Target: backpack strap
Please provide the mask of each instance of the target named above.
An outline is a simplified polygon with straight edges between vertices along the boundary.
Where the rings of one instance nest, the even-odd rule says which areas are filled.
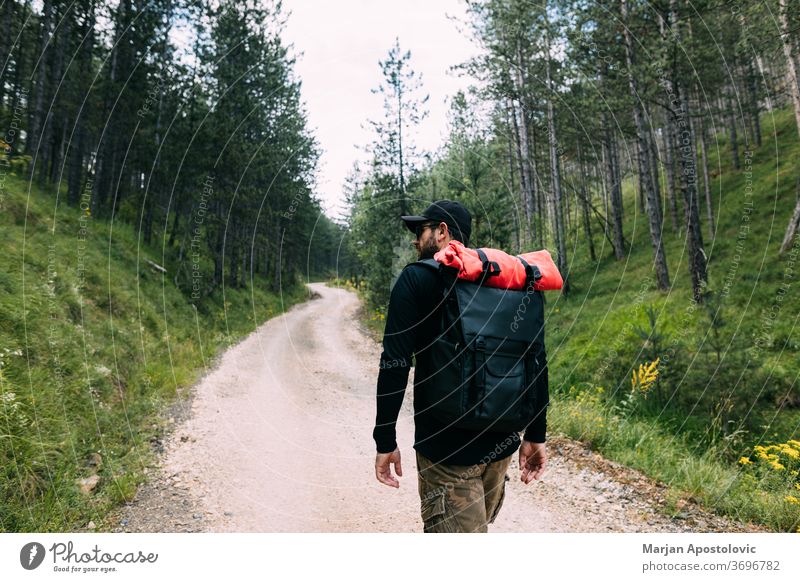
[[[460,323],[454,327],[454,332],[446,325],[447,311],[452,312],[453,317],[457,317],[459,312],[458,302],[454,288],[459,280],[458,275],[458,269],[447,266],[431,258],[416,261],[408,264],[406,268],[416,264],[421,268],[433,269],[438,273],[438,277],[443,281],[441,301],[444,307],[441,312],[441,318],[439,322],[440,328],[440,333],[456,334],[456,338],[452,341],[459,341],[465,344]]]
[[[458,278],[457,275],[457,270],[453,267],[448,267],[432,258],[422,259],[406,264],[406,267],[416,265],[434,270],[438,273],[439,277],[443,280],[444,284],[443,297],[447,297]]]
[[[542,278],[542,274],[539,268],[534,264],[530,264],[520,255],[516,255],[524,267],[526,272],[526,287],[531,283],[535,284],[538,280]]]
[[[439,262],[432,258],[422,259],[412,263],[408,263],[411,265],[416,264],[424,265],[430,267],[440,273],[440,266],[443,264]]]
[[[482,285],[488,277],[497,276],[501,274],[501,269],[498,263],[494,261],[489,261],[486,252],[479,248],[475,249],[482,263],[482,271],[476,282]]]

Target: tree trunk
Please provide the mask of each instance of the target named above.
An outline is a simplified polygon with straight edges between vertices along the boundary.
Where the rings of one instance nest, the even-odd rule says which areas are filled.
[[[214,276],[213,281],[215,287],[222,283],[224,275],[224,257],[223,234],[224,230],[219,223],[217,226],[217,234],[213,249],[214,263]]]
[[[4,104],[5,88],[11,53],[11,45],[9,41],[12,37],[12,32],[14,25],[14,11],[16,3],[9,0],[4,0],[2,6],[2,31],[0,32],[4,41],[0,43],[0,110]]]
[[[72,113],[67,111],[69,90],[67,88],[69,84],[65,77],[65,58],[70,58],[68,54],[72,32],[73,14],[66,9],[55,17],[59,22],[59,27],[54,48],[56,52],[52,75],[53,80],[60,89],[53,97],[49,107],[53,113],[49,129],[46,133],[49,144],[47,163],[42,164],[43,173],[42,178],[52,182],[59,180],[59,174],[63,172],[64,149],[67,138],[67,121]]]
[[[250,255],[249,249],[253,248],[245,243],[245,235],[246,231],[244,227],[241,228],[241,239],[243,243],[241,253],[241,262],[239,286],[242,288],[246,288],[248,279],[248,267]]]
[[[281,266],[283,258],[282,254],[283,231],[279,219],[276,226],[276,244],[274,260],[275,262],[274,266],[273,291],[277,292],[280,288],[281,282]]]
[[[534,226],[535,239],[538,247],[544,247],[545,228],[547,213],[546,205],[543,200],[544,192],[545,188],[539,170],[537,159],[538,144],[537,144],[535,131],[531,127],[529,136],[530,152],[529,166],[531,171],[531,185]],[[531,111],[530,106],[527,111]]]
[[[750,100],[750,115],[755,139],[756,147],[760,147],[762,143],[762,138],[760,124],[760,109],[757,86],[757,82],[753,65],[752,59],[748,59],[747,74],[747,80],[748,92]]]
[[[180,203],[180,199],[177,199],[175,207],[173,213],[173,218],[171,228],[170,228],[167,246],[171,249],[173,247],[179,231],[180,227],[180,216],[183,211]]]
[[[679,232],[679,226],[676,189],[676,182],[674,152],[675,137],[674,128],[674,121],[671,111],[666,114],[666,122],[663,133],[663,144],[665,155],[667,198],[667,203],[669,208],[672,228],[672,232]]]
[[[67,182],[68,189],[67,196],[68,203],[72,205],[77,205],[80,197],[80,193],[83,176],[84,155],[86,136],[86,130],[82,121],[78,118],[76,131],[75,144],[71,146],[69,157],[69,166]]]
[[[795,50],[789,23],[789,0],[779,0],[779,15],[781,27],[781,35],[784,54],[786,60],[789,91],[792,99],[798,132],[800,133],[800,81],[798,71],[798,65],[795,54]]]
[[[37,182],[42,189],[49,179],[50,164],[52,157],[52,150],[54,146],[52,137],[54,133],[53,128],[54,120],[51,112],[44,112],[44,120],[40,137],[38,171]]]
[[[615,135],[612,131],[610,138],[611,150],[612,175],[614,182],[614,186],[612,193],[616,201],[616,207],[619,214],[620,224],[623,219],[624,221],[624,208],[622,196],[622,172],[620,166],[620,160],[618,150],[618,143]]]
[[[658,212],[663,221],[663,209],[660,185],[659,157],[655,134],[651,127],[647,134],[649,145],[649,155],[651,167],[653,186],[655,193],[655,197],[658,202],[659,208]],[[662,230],[664,225],[662,221]]]
[[[673,108],[673,103],[669,102],[665,118],[665,125],[663,129],[663,142],[666,176],[667,204],[669,208],[672,232],[677,233],[680,229],[680,223],[678,217],[676,186],[677,179],[675,169],[676,135],[675,120]],[[662,40],[666,45],[669,41],[669,37],[666,17],[664,13],[659,10],[658,15],[659,28]],[[671,67],[675,66],[673,60]]]
[[[586,172],[584,167],[581,144],[579,142],[578,147],[578,166],[580,181],[579,191],[581,212],[584,231],[587,241],[592,262],[596,262],[596,253],[594,245],[589,212],[589,194],[586,187]]]
[[[614,160],[617,156],[616,145],[612,136],[607,117],[604,115],[604,138],[602,142],[603,154],[608,168],[603,173],[605,177],[607,196],[610,208],[611,224],[613,233],[612,238],[615,258],[621,261],[624,257],[624,243],[622,222],[623,218],[621,203],[620,183],[617,179],[617,172]]]
[[[34,90],[34,104],[31,115],[29,138],[26,142],[26,153],[32,156],[32,160],[29,172],[29,179],[34,179],[37,158],[41,158],[41,146],[47,143],[43,138],[43,133],[45,122],[45,111],[44,106],[46,97],[47,81],[47,65],[49,54],[47,50],[51,36],[50,32],[53,8],[52,0],[44,0],[42,11],[40,30],[39,49],[38,53],[40,58],[36,64],[36,80]]]
[[[531,145],[531,136],[532,132],[529,126],[530,107],[526,97],[527,83],[525,75],[527,63],[521,46],[517,46],[517,60],[515,68],[516,89],[519,102],[519,122],[521,163],[525,174],[526,194],[525,204],[530,207],[531,231],[531,244],[539,231],[535,222],[538,213],[537,204],[537,190],[538,186],[536,182],[537,176],[531,165],[535,153]]]
[[[398,156],[399,158],[400,208],[400,215],[408,215],[406,195],[404,164],[403,145],[402,98],[402,90],[400,86],[396,87],[398,112],[397,113]]]
[[[119,96],[115,94],[106,94],[104,98],[104,108],[102,119],[104,125],[101,135],[101,140],[97,145],[97,165],[92,204],[93,212],[104,213],[113,187],[118,194],[123,184],[122,169],[118,172],[120,145],[119,124],[114,104]],[[118,85],[118,81],[130,73],[131,67],[128,43],[122,40],[129,23],[132,8],[129,0],[120,0],[115,17],[114,30],[114,42],[110,59],[109,81],[112,91],[123,90]],[[113,199],[117,199],[116,193]]]
[[[779,256],[786,252],[791,244],[794,237],[795,237],[798,226],[800,222],[800,177],[797,181],[796,194],[797,202],[793,214],[791,218],[779,251]]]
[[[728,94],[726,100],[726,107],[728,126],[733,168],[737,170],[740,169],[740,163],[735,110],[733,96],[735,90],[733,84],[728,89]]]
[[[713,240],[715,234],[714,217],[710,183],[710,179],[709,164],[708,160],[709,150],[707,142],[707,133],[704,121],[700,120],[700,127],[701,137],[700,142],[702,150],[703,166],[704,190],[707,213],[708,229],[710,238]]]
[[[593,176],[597,182],[601,184],[603,195],[606,215],[601,214],[596,207],[592,204],[590,195],[585,200],[586,204],[594,214],[604,235],[613,249],[615,247],[615,243],[611,236],[613,228],[607,217],[609,214],[609,197],[606,191],[605,180],[602,179],[599,174],[605,174],[604,169],[607,163],[605,157],[605,151],[602,154],[601,166],[598,171],[593,171]],[[623,238],[622,243],[624,247],[625,242]]]
[[[694,300],[699,303],[703,302],[702,287],[707,280],[706,265],[706,258],[703,248],[703,244],[699,213],[697,185],[697,157],[696,146],[697,142],[688,99],[688,91],[683,89],[677,77],[672,80],[674,91],[678,97],[681,109],[679,113],[679,127],[683,128],[680,140],[681,164],[683,179],[682,185],[684,194],[689,262]],[[680,46],[682,42],[676,10],[676,0],[670,0],[670,25],[673,29],[676,42]]]
[[[633,112],[637,135],[637,149],[639,161],[640,185],[641,196],[646,198],[646,208],[649,220],[651,238],[654,250],[654,263],[658,289],[663,290],[669,289],[669,277],[662,237],[661,226],[661,218],[658,211],[659,207],[652,181],[648,159],[648,145],[647,131],[640,105],[637,84],[634,74],[634,66],[635,58],[630,32],[627,26],[623,26],[625,54],[630,90],[633,100]],[[627,0],[620,0],[621,13],[623,24],[627,23],[628,17]]]
[[[561,187],[561,180],[556,121],[553,103],[556,93],[552,85],[549,30],[545,33],[546,45],[546,80],[549,93],[547,101],[547,114],[552,181],[551,216],[556,246],[558,253],[558,266],[563,278],[562,296],[567,296],[569,292],[568,271],[563,210],[563,195]],[[546,19],[546,2],[544,13]]]
[[[22,93],[28,93],[25,98],[28,108],[30,108],[30,85],[22,76],[21,71],[25,65],[26,54],[25,47],[20,43],[16,48],[14,75],[12,86],[12,93],[10,109],[13,112],[17,110]],[[31,135],[28,132],[21,148],[19,144],[15,145],[14,150],[18,152],[29,151],[28,144]],[[26,0],[22,8],[21,17],[27,17],[30,11],[30,0]],[[26,83],[28,87],[26,92],[25,88]]]
[[[515,147],[515,139],[513,133],[515,131],[512,119],[515,114],[511,108],[505,108],[506,117],[507,143],[507,153],[509,168],[508,166],[509,173],[508,177],[509,181],[509,192],[516,193],[515,178],[515,159],[514,155]],[[518,223],[513,230],[516,253],[521,253],[520,226]],[[519,216],[518,211],[513,214]]]
[[[142,226],[143,238],[144,243],[149,246],[152,242],[152,234],[153,230],[152,228],[154,217],[154,210],[155,202],[152,196],[148,196],[146,191],[143,200],[143,222]]]
[[[54,142],[52,149],[52,154],[51,169],[49,179],[51,183],[60,182],[63,175],[64,167],[66,164],[65,157],[65,149],[68,138],[67,130],[68,131],[67,123],[62,120],[58,139]]]
[[[527,116],[524,105],[524,100],[520,99],[520,106],[518,111],[518,115],[515,125],[517,129],[519,149],[520,179],[522,188],[523,204],[526,214],[527,223],[524,232],[524,241],[523,246],[527,247],[532,242],[535,237],[535,231],[533,211],[533,197],[531,185],[530,160],[530,154],[528,137]],[[518,78],[522,75],[517,72]]]

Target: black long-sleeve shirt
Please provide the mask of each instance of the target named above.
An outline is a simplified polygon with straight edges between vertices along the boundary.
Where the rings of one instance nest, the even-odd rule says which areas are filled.
[[[373,436],[379,453],[393,452],[396,447],[396,422],[403,402],[413,355],[428,346],[438,332],[437,323],[445,284],[439,275],[429,268],[408,266],[402,271],[391,292],[386,321],[377,385],[377,414]],[[435,463],[468,465],[505,458],[517,450],[520,443],[519,433],[473,431],[456,428],[438,421],[425,411],[419,412],[415,407],[415,449]],[[534,419],[524,433],[524,441],[545,443],[546,425],[546,407],[549,401],[545,369],[545,381],[537,383],[539,408]]]

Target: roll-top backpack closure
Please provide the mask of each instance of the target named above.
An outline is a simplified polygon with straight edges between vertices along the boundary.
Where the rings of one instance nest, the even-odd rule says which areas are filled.
[[[501,250],[486,247],[478,249],[467,248],[460,241],[450,240],[447,246],[435,253],[433,259],[447,266],[455,268],[458,277],[481,285],[503,289],[525,290],[530,281],[534,281],[534,290],[541,291],[563,289],[563,279],[551,255],[546,249],[514,255]]]

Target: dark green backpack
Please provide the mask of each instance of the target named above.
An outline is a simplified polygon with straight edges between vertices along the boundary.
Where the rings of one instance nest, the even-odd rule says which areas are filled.
[[[499,273],[498,263],[488,261],[482,250],[476,249],[484,263],[482,275],[476,283],[457,278],[457,270],[432,259],[422,260],[409,264],[436,270],[445,282],[438,335],[416,354],[415,383],[415,408],[418,413],[429,414],[450,426],[466,429],[510,432],[524,430],[533,419],[537,408],[536,396],[541,382],[547,383],[547,370],[544,346],[544,325],[543,292],[534,290],[534,283],[541,275],[535,265],[529,265],[520,257],[529,276],[524,290],[509,290],[485,286],[486,279]]]

